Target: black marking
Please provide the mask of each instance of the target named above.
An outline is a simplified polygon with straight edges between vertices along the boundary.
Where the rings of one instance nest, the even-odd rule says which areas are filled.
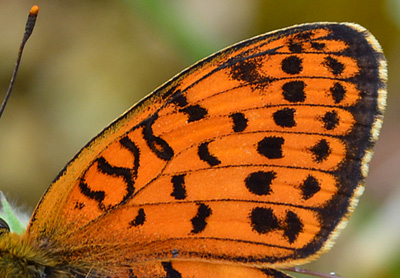
[[[298,42],[295,42],[291,40],[289,43],[289,50],[293,53],[301,53],[303,50],[302,44]]]
[[[146,220],[146,216],[143,208],[140,208],[138,211],[138,215],[136,216],[134,220],[130,221],[129,224],[130,226],[134,226],[135,227],[143,225]]]
[[[147,144],[153,153],[159,158],[166,161],[170,160],[174,155],[174,153],[173,149],[169,146],[167,142],[160,137],[155,136],[152,129],[152,126],[157,118],[157,114],[154,114],[153,116],[144,122],[143,127],[143,137],[145,140]]]
[[[98,164],[97,165],[98,170],[103,173],[111,176],[118,177],[122,177],[124,181],[126,184],[126,193],[124,197],[121,201],[120,203],[122,203],[127,200],[127,199],[133,195],[135,189],[134,186],[134,182],[135,174],[130,169],[122,167],[116,167],[109,164],[104,157],[100,157],[95,160]]]
[[[197,234],[203,231],[205,228],[207,224],[207,219],[212,213],[212,211],[210,207],[200,202],[196,216],[194,216],[191,220],[193,228],[192,229],[191,233],[193,234]]]
[[[339,62],[337,59],[330,57],[332,56],[326,56],[325,59],[324,66],[325,64],[334,75],[340,75],[343,71],[345,67],[343,63]]]
[[[321,119],[324,125],[324,128],[327,130],[332,130],[336,128],[340,122],[339,117],[336,111],[335,110],[331,110],[333,111],[326,112],[324,116]]]
[[[177,96],[178,96],[182,93],[180,89],[178,89],[178,84],[173,85],[175,86],[169,86],[167,90],[161,95],[160,96],[165,101],[172,96],[171,100],[169,101],[173,101],[173,99]]]
[[[282,158],[283,156],[282,150],[282,146],[284,143],[284,138],[280,137],[270,136],[272,137],[266,137],[261,140],[258,144],[257,149],[258,153],[270,159],[275,159]]]
[[[302,70],[303,69],[302,64],[302,59],[294,55],[292,55],[282,60],[281,65],[282,69],[285,73],[294,75],[295,74],[299,74]]]
[[[272,181],[276,178],[277,174],[277,173],[273,171],[269,171],[265,172],[263,171],[259,171],[250,174],[246,177],[245,181],[245,185],[248,190],[252,193],[260,196],[263,195],[268,195],[272,193],[271,187]]]
[[[132,176],[129,168],[128,168],[113,166],[107,162],[107,161],[104,157],[100,157],[95,160],[97,163],[97,169],[101,172],[108,175],[116,177],[123,177],[124,181],[128,183],[132,183]]]
[[[279,229],[279,222],[277,218],[274,214],[272,209],[268,208],[261,207],[257,207],[253,209],[252,210],[250,214],[250,219],[251,225],[253,230],[260,234],[265,234],[273,230],[278,229]]]
[[[325,160],[326,160],[329,155],[330,155],[332,150],[330,148],[328,143],[325,139],[321,139],[318,143],[309,149],[312,153],[313,157],[313,160],[318,163],[320,163]]]
[[[293,103],[300,102],[304,102],[306,98],[306,95],[304,89],[305,89],[305,85],[304,81],[291,81],[286,83],[282,85],[283,93],[283,97],[288,101]]]
[[[207,163],[211,166],[215,166],[221,164],[221,162],[216,156],[212,155],[209,151],[208,146],[210,142],[205,142],[198,146],[198,152],[199,158],[203,161]]]
[[[346,91],[344,87],[339,82],[335,82],[333,86],[330,89],[331,94],[333,99],[335,103],[336,104],[340,103],[343,100],[346,93]]]
[[[239,58],[235,57],[228,60],[226,64],[231,66],[231,71],[230,75],[232,79],[243,82],[247,85],[250,84],[252,89],[263,89],[276,79],[269,76],[266,76],[260,69],[262,65],[262,59],[252,58],[244,59],[239,57]]]
[[[290,244],[291,244],[296,241],[296,240],[301,232],[303,231],[304,225],[300,219],[294,212],[290,211],[288,211],[286,215],[285,221],[283,227],[284,231],[284,235],[288,240]]]
[[[283,108],[273,113],[273,117],[275,124],[281,127],[292,127],[296,126],[296,123],[294,119],[294,115],[296,111],[294,108]]]
[[[188,105],[188,103],[186,98],[180,91],[179,94],[175,95],[177,96],[173,98],[172,102],[176,104],[176,105],[180,107],[184,107]]]
[[[190,106],[183,108],[180,110],[189,116],[188,122],[192,122],[200,120],[204,118],[208,114],[207,110],[199,105],[190,105]]]
[[[184,177],[185,179],[185,174],[181,174],[183,175],[179,175],[173,176],[171,180],[173,185],[173,191],[171,194],[171,196],[175,198],[177,200],[183,200],[187,197],[187,193],[186,191]]]
[[[100,157],[95,160],[97,163],[97,170],[107,175],[115,177],[122,177],[126,185],[126,193],[120,201],[119,203],[113,205],[105,206],[103,202],[105,198],[105,191],[92,191],[86,183],[81,179],[79,186],[81,193],[87,197],[96,201],[98,205],[101,210],[107,210],[117,205],[121,204],[125,202],[133,195],[135,190],[134,185],[134,180],[136,179],[139,166],[139,161],[140,153],[138,147],[127,137],[122,137],[119,142],[121,146],[127,149],[132,153],[133,157],[133,165],[134,165],[132,169],[122,167],[118,167],[110,165],[104,157]]]
[[[243,113],[235,113],[230,115],[231,119],[232,117],[233,123],[233,128],[234,132],[241,132],[245,130],[247,126],[248,121],[245,117]]]
[[[182,278],[182,274],[175,269],[174,269],[171,262],[161,262],[161,263],[166,274],[165,278]]]
[[[179,111],[188,115],[188,122],[192,122],[200,120],[204,118],[208,113],[206,109],[197,104],[195,105],[188,105],[188,103],[186,97],[182,94],[177,95],[172,101],[175,104],[180,107]]]
[[[300,188],[302,191],[302,196],[304,200],[308,200],[321,190],[321,187],[319,181],[314,177],[310,175],[307,176],[307,177],[300,186]]]
[[[267,277],[282,278],[292,278],[292,276],[287,275],[284,273],[274,269],[268,268],[264,268],[266,269],[260,269],[263,273],[267,275]]]
[[[80,210],[84,208],[85,207],[85,203],[80,202],[76,201],[75,204],[74,209],[76,209]]]
[[[136,144],[132,141],[131,141],[127,136],[120,139],[120,144],[127,149],[132,153],[134,158],[133,161],[134,166],[131,172],[132,172],[132,176],[136,178],[137,176],[138,170],[140,163],[140,151]]]
[[[101,210],[105,210],[106,209],[103,203],[103,201],[105,197],[105,192],[103,191],[93,191],[89,188],[87,184],[81,180],[79,184],[79,186],[81,193],[90,199],[91,199],[95,200],[98,204],[98,205]]]
[[[254,59],[251,60],[250,59],[246,60],[243,60],[238,62],[234,65],[232,66],[231,70],[231,74],[232,78],[239,81],[243,81],[251,84],[256,82],[256,81],[261,79],[261,77],[258,71],[259,67],[260,69],[261,64]]]
[[[324,44],[326,43],[311,42],[311,47],[316,50],[320,51],[324,49],[326,45]]]
[[[308,40],[313,36],[314,32],[310,30],[311,31],[303,31],[299,33],[294,36],[297,40]]]

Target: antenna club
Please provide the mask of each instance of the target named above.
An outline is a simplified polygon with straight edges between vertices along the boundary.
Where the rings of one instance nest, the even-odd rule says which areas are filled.
[[[16,76],[17,74],[21,59],[23,50],[26,43],[33,31],[38,13],[39,11],[39,7],[35,4],[31,9],[27,20],[25,28],[25,32],[18,52],[18,55],[14,69],[8,89],[6,94],[0,107],[0,119],[11,93],[12,89],[14,85]]]
[[[30,13],[28,13],[32,16],[36,16],[38,14],[39,10],[39,6],[35,5],[30,9]]]

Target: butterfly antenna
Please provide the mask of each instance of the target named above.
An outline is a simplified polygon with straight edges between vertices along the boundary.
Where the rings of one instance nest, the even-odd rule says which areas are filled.
[[[10,96],[13,88],[20,63],[24,47],[27,41],[31,35],[33,31],[36,21],[37,16],[39,11],[39,7],[36,5],[31,8],[31,9],[28,16],[27,22],[25,27],[25,31],[19,50],[13,73],[11,79],[8,89],[1,106],[0,109],[0,119]]]

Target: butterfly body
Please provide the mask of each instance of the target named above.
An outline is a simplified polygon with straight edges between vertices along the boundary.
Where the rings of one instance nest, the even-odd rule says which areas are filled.
[[[27,241],[19,235],[11,233],[1,235],[0,248],[1,263],[0,266],[2,277],[19,277],[23,278],[42,277],[41,273],[43,273],[47,265],[53,265],[52,260],[47,258],[44,253],[34,249],[32,242]]]
[[[362,192],[373,145],[377,139],[385,103],[386,64],[380,46],[366,30],[356,24],[316,23],[296,26],[255,37],[214,54],[176,76],[129,110],[85,146],[60,173],[41,199],[20,242],[5,244],[0,253],[20,248],[22,243],[26,244],[38,258],[44,257],[47,264],[39,260],[31,277],[108,277],[112,278],[171,277],[290,277],[276,269],[300,264],[311,260],[330,248],[337,233],[343,227]],[[0,273],[25,262],[24,257],[5,266],[0,256]],[[9,274],[7,278],[20,277]]]

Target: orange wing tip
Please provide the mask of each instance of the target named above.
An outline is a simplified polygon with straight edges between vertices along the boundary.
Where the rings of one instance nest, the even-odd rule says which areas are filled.
[[[39,11],[39,7],[36,5],[34,5],[30,10],[30,11],[29,15],[32,16],[37,16],[37,15]]]

